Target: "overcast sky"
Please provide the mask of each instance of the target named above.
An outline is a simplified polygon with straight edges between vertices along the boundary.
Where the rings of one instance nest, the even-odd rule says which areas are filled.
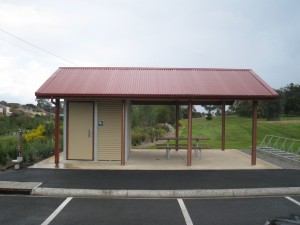
[[[293,82],[300,85],[300,0],[292,0],[176,0],[81,0],[23,0],[0,0],[0,99],[8,102],[35,103],[35,92],[50,75],[60,66],[95,66],[180,67],[215,68],[251,68],[273,88],[279,88]]]

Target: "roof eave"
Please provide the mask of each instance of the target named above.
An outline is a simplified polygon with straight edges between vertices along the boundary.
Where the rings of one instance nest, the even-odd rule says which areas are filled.
[[[74,98],[106,98],[129,99],[167,99],[190,100],[197,99],[218,100],[216,101],[223,100],[273,100],[278,99],[281,97],[277,94],[278,95],[253,95],[249,96],[241,95],[226,95],[222,96],[218,95],[167,95],[151,95],[129,94],[94,94],[80,94],[50,93],[40,93],[36,92],[35,94],[37,98],[57,98],[61,99]]]

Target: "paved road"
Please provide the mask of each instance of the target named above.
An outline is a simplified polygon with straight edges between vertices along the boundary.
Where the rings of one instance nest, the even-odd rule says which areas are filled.
[[[47,224],[45,221],[52,225],[77,224],[98,224],[147,225],[185,224],[192,225],[215,225],[219,224],[226,225],[263,225],[267,219],[275,217],[287,217],[291,215],[300,215],[300,196],[293,196],[291,200],[284,197],[268,198],[218,199],[146,199],[129,199],[131,200],[117,199],[112,200],[104,199],[72,198],[56,198],[21,196],[0,196],[0,224],[20,225],[25,224]],[[296,203],[290,200],[298,201]]]
[[[0,181],[42,182],[42,187],[64,188],[97,189],[121,189],[144,190],[164,190],[197,189],[220,189],[243,188],[289,187],[300,187],[300,170],[216,170],[194,171],[145,171],[119,170],[115,171],[111,170],[64,170],[42,169],[24,169],[20,170],[9,170],[4,172],[0,172]]]

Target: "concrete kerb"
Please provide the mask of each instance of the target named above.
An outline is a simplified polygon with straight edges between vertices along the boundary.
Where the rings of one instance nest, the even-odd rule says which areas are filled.
[[[29,192],[38,187],[43,183],[39,182],[24,182],[6,181],[0,181],[0,191],[3,192],[13,192],[17,191],[24,192],[28,191]]]
[[[238,189],[210,189],[188,190],[108,190],[86,189],[74,189],[54,188],[38,187],[31,190],[31,195],[40,196],[65,197],[89,197],[110,199],[121,198],[129,199],[132,198],[199,198],[213,198],[248,197],[271,196],[299,195],[300,195],[300,187],[291,187],[269,188],[260,188]]]

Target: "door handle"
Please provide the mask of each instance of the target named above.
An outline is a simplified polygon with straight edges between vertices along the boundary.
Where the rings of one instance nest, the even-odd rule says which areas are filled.
[[[88,137],[92,136],[91,135],[91,131],[89,127],[88,132]]]

